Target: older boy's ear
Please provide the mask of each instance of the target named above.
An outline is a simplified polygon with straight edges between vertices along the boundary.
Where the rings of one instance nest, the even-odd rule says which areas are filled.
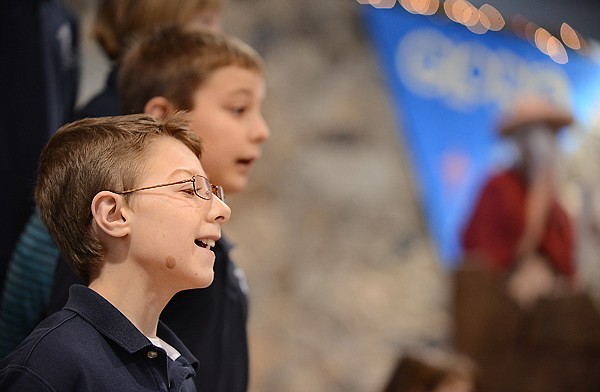
[[[106,234],[112,237],[122,237],[128,234],[130,230],[129,223],[126,218],[127,214],[127,207],[123,196],[109,191],[101,191],[93,198],[91,206],[93,218],[98,228]]]
[[[144,109],[144,113],[152,116],[156,118],[162,118],[168,114],[173,113],[173,106],[167,98],[160,96],[155,96],[146,102]]]

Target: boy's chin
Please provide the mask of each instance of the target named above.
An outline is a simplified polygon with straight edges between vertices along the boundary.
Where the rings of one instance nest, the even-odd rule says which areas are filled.
[[[187,287],[183,290],[198,289],[200,289],[209,287],[213,282],[214,278],[214,272],[209,275],[210,274],[204,274],[201,276],[197,276],[197,279],[196,279]]]
[[[244,178],[238,178],[234,180],[236,181],[229,181],[226,185],[222,185],[224,186],[225,193],[225,196],[233,194],[244,191],[248,186],[249,181],[247,177],[242,177]]]
[[[208,287],[213,283],[214,279],[214,274],[212,274],[210,278],[211,279],[207,279],[202,282],[199,288],[204,288]]]

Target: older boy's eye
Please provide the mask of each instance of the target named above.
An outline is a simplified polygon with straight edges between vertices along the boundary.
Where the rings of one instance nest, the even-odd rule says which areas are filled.
[[[246,107],[241,107],[242,106],[238,107],[232,107],[230,110],[234,115],[239,116],[246,112]]]

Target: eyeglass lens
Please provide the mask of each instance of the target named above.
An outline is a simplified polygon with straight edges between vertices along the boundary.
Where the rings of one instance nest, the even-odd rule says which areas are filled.
[[[211,184],[208,179],[202,176],[194,176],[193,180],[194,189],[197,196],[201,198],[206,200],[210,200],[212,193],[221,200],[224,200],[224,189],[220,186],[216,186]]]

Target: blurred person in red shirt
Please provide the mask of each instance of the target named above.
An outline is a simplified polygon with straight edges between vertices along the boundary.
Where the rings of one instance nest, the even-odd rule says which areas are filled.
[[[475,259],[484,262],[494,270],[507,277],[507,292],[520,305],[525,308],[532,306],[539,298],[551,294],[565,282],[572,283],[574,274],[575,238],[574,228],[570,218],[558,199],[558,188],[559,150],[556,136],[559,130],[573,122],[571,113],[537,97],[523,97],[516,101],[514,108],[499,124],[498,132],[513,141],[519,152],[518,158],[511,167],[493,174],[485,184],[462,234],[462,243],[466,259]]]

